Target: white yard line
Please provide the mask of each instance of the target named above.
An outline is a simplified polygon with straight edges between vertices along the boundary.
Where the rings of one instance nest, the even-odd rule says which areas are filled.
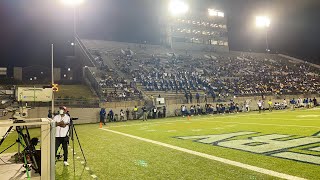
[[[254,118],[249,116],[256,116],[276,114],[286,113],[289,111],[287,110],[285,111],[268,113],[256,114],[248,114],[242,113],[244,114],[231,114],[233,115],[226,114],[226,116],[216,115],[199,119],[199,120],[192,121],[194,120],[187,121],[189,120],[171,120],[154,122],[152,121],[148,122],[144,122],[128,124],[111,126],[107,126],[112,128],[115,127],[128,127],[132,126],[149,125],[162,124],[166,124],[174,122],[182,122],[186,123],[197,122],[213,122],[232,123],[241,124],[254,125],[271,126],[290,127],[315,128],[320,128],[320,127],[316,126],[309,126],[289,125],[270,124],[258,123],[232,122],[220,121],[216,121],[219,119],[232,118],[243,117],[247,117],[251,119],[253,119]],[[300,120],[295,118],[294,120],[289,119],[285,118],[265,118],[261,117],[261,119],[276,119],[288,121],[300,121]],[[312,120],[308,118],[309,119],[301,119],[301,121],[312,121]]]
[[[152,121],[148,122],[135,123],[122,125],[118,125],[112,126],[113,125],[109,126],[107,124],[107,127],[128,127],[132,126],[147,125],[162,124],[164,124],[172,122],[183,122],[187,120],[171,120],[169,121],[153,122]]]
[[[250,165],[235,161],[207,154],[176,146],[148,139],[128,134],[120,132],[102,128],[101,130],[104,130],[113,133],[125,136],[143,141],[151,143],[158,145],[176,150],[198,156],[216,161],[226,164],[234,166],[253,171],[271,176],[279,178],[294,180],[304,180],[304,178],[299,177],[286,174],[258,167]]]
[[[214,120],[210,121],[204,121],[207,122],[216,122],[230,124],[236,124],[251,125],[255,125],[268,126],[272,126],[287,127],[294,127],[309,128],[313,128],[320,129],[320,127],[318,126],[307,126],[291,125],[287,125],[275,124],[259,123],[248,123],[236,122],[226,121],[228,122],[224,121],[219,121]]]
[[[296,118],[289,119],[287,118],[262,118],[257,120],[278,120],[293,121],[320,121],[320,120],[315,118],[316,119],[306,119],[298,118],[300,119]],[[254,118],[249,118],[250,120],[254,120]]]
[[[252,125],[269,126],[287,127],[291,127],[308,128],[313,128],[320,129],[320,127],[318,126],[308,126],[292,125],[288,124],[284,125],[278,124],[258,123],[248,123],[242,122],[226,121],[208,120],[197,120],[195,121],[191,121],[194,122],[212,122],[212,123],[216,122],[228,124],[235,124]],[[117,127],[125,127],[141,125],[147,125],[145,124],[140,123],[136,124],[125,125],[113,126],[109,126],[110,128]],[[156,122],[152,123],[149,123],[149,125],[156,124],[163,124],[166,122]],[[180,122],[191,123],[191,122],[182,120],[178,120],[176,121],[171,121],[174,122]]]

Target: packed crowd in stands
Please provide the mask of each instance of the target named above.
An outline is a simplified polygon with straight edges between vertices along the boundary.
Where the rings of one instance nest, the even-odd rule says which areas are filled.
[[[119,52],[112,52],[112,58],[117,70],[123,73],[127,82],[113,79],[114,77],[101,79],[101,86],[113,87],[122,91],[115,96],[142,96],[140,90],[145,91],[159,91],[184,94],[187,101],[191,100],[197,95],[208,98],[217,99],[224,99],[236,96],[269,95],[280,95],[309,93],[313,94],[320,93],[320,70],[306,63],[294,62],[286,58],[277,55],[267,54],[241,53],[231,53],[217,54],[206,56],[198,52],[199,56],[194,56],[186,51],[184,55],[181,51],[180,55],[172,53],[154,55],[146,53],[140,55],[135,53],[130,55]],[[96,57],[97,63],[103,64],[100,56],[96,53]],[[136,83],[142,84],[143,88],[137,90]],[[110,97],[114,96],[108,92]],[[132,91],[127,91],[129,87]]]
[[[191,91],[201,92],[214,98],[217,96],[235,96],[258,95],[265,94],[265,95],[309,93],[320,93],[320,80],[319,76],[320,70],[312,67],[307,64],[294,64],[285,59],[278,57],[275,57],[279,59],[262,59],[265,57],[244,56],[241,58],[224,56],[220,56],[215,59],[191,59],[175,57],[169,60],[162,61],[158,58],[153,58],[152,64],[147,61],[141,62],[143,70],[133,71],[133,78],[141,82],[147,91],[169,91],[182,92],[191,97]]]
[[[96,79],[104,97],[107,102],[118,101],[124,101],[138,99],[142,99],[142,92],[138,90],[135,83],[131,81],[132,82],[130,82],[124,78],[126,77],[121,77],[118,72],[108,66],[104,61],[101,55],[96,51],[91,51],[93,57],[96,65],[98,69],[98,72],[95,72]]]
[[[99,83],[99,84],[103,90],[102,90],[104,95],[105,95],[107,101],[111,103],[112,99],[117,100],[121,100],[126,101],[130,99],[131,100],[138,96],[140,100],[142,98],[142,94],[141,91],[138,90],[133,82],[128,83],[127,80],[126,80],[122,78],[118,79],[114,79],[110,76],[108,77],[100,80]]]

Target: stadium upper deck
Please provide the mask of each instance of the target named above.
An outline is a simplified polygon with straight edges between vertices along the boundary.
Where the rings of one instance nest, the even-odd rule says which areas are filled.
[[[186,3],[176,0],[178,1],[171,1],[170,5],[175,7],[171,10],[169,9],[169,15],[165,12],[160,22],[161,26],[161,38],[160,42],[165,45],[174,49],[189,50],[193,49],[200,50],[215,51],[224,52],[229,51],[228,42],[228,38],[227,19],[225,13],[215,7],[210,3],[205,3],[205,6],[201,7],[193,7],[197,4],[193,4],[190,2]],[[192,8],[188,9],[192,4]]]

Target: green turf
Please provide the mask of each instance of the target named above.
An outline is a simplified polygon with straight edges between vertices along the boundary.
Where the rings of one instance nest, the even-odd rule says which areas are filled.
[[[55,93],[56,98],[57,97],[66,98],[70,97],[69,98],[73,97],[74,98],[81,98],[92,99],[96,99],[97,97],[93,95],[89,88],[90,87],[88,87],[84,85],[59,85],[59,91]]]
[[[154,120],[149,120],[148,122],[134,121],[107,124],[104,128],[153,140],[196,151],[263,168],[287,174],[310,179],[320,179],[319,170],[319,165],[280,158],[218,146],[196,142],[195,139],[189,140],[179,139],[175,137],[181,137],[214,134],[221,134],[247,131],[260,132],[258,136],[270,134],[278,134],[295,135],[295,138],[300,137],[310,137],[320,130],[320,108],[311,110],[277,111],[271,113],[267,112],[260,114],[256,112],[225,115],[203,116],[195,116],[190,119],[180,117]],[[90,170],[85,170],[81,162],[83,158],[77,144],[75,150],[76,179],[92,179],[91,175],[95,175],[100,179],[277,179],[277,178],[226,164],[158,145],[117,134],[99,129],[98,124],[90,124],[88,125],[77,125],[76,128],[87,159],[87,166]],[[74,179],[73,172],[71,147],[70,146],[69,167],[63,167],[62,161],[58,161],[56,167],[56,179]],[[320,142],[299,147],[292,148],[288,151],[295,152],[306,153],[304,149],[309,148],[320,147]],[[308,154],[312,154],[316,157],[320,157],[320,151],[308,151]],[[249,135],[232,138],[233,139],[247,139]]]

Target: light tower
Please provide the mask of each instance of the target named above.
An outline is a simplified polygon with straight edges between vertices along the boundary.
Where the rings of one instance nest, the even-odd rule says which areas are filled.
[[[71,42],[71,46],[73,46],[74,51],[74,55],[75,57],[75,52],[76,38],[77,32],[76,15],[76,10],[82,3],[83,5],[84,0],[61,0],[62,4],[64,4],[66,6],[72,7],[73,9],[73,42]]]
[[[258,28],[265,29],[265,36],[266,48],[266,52],[270,52],[268,38],[268,32],[271,22],[270,18],[267,16],[256,16],[256,27]]]

